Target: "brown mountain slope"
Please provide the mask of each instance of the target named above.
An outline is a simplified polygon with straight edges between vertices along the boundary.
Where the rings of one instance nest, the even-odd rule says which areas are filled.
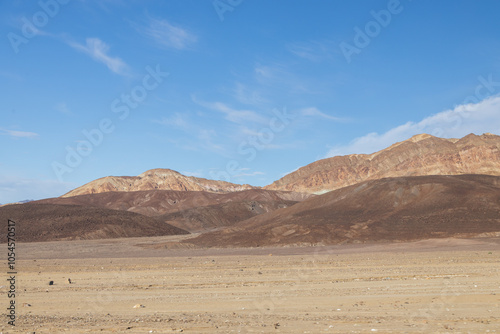
[[[157,219],[130,212],[72,205],[60,205],[27,203],[18,205],[11,205],[0,208],[0,220],[5,222],[9,219],[16,221],[16,241],[25,242],[67,240],[96,239],[127,237],[154,236],[188,234],[188,232],[165,223]]]
[[[481,175],[461,175],[459,176],[428,176],[393,178],[369,181],[337,190],[306,200],[291,207],[255,217],[237,224],[233,228],[205,234],[193,239],[184,241],[198,245],[219,247],[236,246],[334,244],[349,242],[384,241],[395,241],[460,236],[474,236],[484,233],[495,233],[500,236],[500,177]]]
[[[223,227],[232,226],[239,222],[259,215],[295,205],[297,201],[279,200],[268,201],[262,200],[242,200],[240,201],[231,201],[219,204],[199,207],[194,207],[184,210],[166,214],[158,217],[171,225],[175,226],[190,232],[203,232]]]
[[[270,190],[285,190],[320,194],[368,180],[373,180],[388,177],[431,175],[449,175],[472,174],[500,175],[500,136],[489,134],[478,135],[471,134],[461,139],[444,139],[422,134],[391,146],[381,151],[371,154],[358,154],[334,157],[317,161],[299,169],[263,188]]]
[[[38,204],[75,205],[97,207],[135,212],[148,216],[158,216],[163,215],[159,219],[191,232],[231,225],[239,221],[247,219],[259,214],[272,211],[276,209],[290,206],[314,195],[289,192],[271,191],[259,189],[254,189],[237,192],[221,194],[201,191],[182,191],[156,190],[129,192],[109,192],[60,198],[53,198],[32,202]]]
[[[167,190],[190,191],[203,191],[219,193],[239,191],[256,188],[249,185],[240,185],[222,181],[217,181],[194,177],[185,176],[175,171],[168,169],[154,169],[145,172],[136,177],[124,176],[109,176],[92,181],[63,195],[62,197],[68,197],[87,194],[91,194],[115,191],[130,191],[153,190]]]
[[[33,203],[44,204],[78,205],[100,207],[117,210],[122,210],[140,213],[149,216],[156,216],[168,213],[186,210],[196,207],[201,207],[214,205],[231,202],[253,201],[264,202],[278,202],[289,201],[298,202],[315,195],[304,193],[298,193],[283,191],[272,191],[260,189],[253,189],[229,193],[212,193],[201,191],[181,191],[159,190],[140,191],[130,192],[108,192],[67,197],[51,198],[33,202]]]

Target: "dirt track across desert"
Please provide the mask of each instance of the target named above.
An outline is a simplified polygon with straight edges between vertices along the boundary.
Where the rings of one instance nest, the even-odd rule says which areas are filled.
[[[18,270],[17,323],[15,329],[7,325],[5,311],[0,329],[2,333],[234,333],[500,333],[500,239],[440,239],[401,244],[371,245],[349,245],[313,248],[207,249],[167,249],[162,246],[170,237],[149,239],[127,239],[19,244],[18,249]],[[3,286],[1,292],[4,296],[7,288]]]

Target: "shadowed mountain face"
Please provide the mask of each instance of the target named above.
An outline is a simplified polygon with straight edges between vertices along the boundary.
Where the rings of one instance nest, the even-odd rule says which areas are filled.
[[[338,156],[314,162],[291,173],[264,188],[270,190],[285,190],[320,194],[368,180],[373,180],[390,177],[437,175],[483,174],[488,175],[500,175],[500,136],[486,134],[479,136],[471,134],[461,139],[443,139],[424,134],[421,134],[372,154],[356,154],[344,156]]]
[[[181,234],[188,234],[188,232],[168,224],[158,219],[130,212],[112,210],[100,208],[71,205],[37,204],[28,203],[17,205],[11,205],[0,208],[0,220],[5,222],[9,219],[16,221],[16,241],[25,242],[67,240],[98,239],[129,237],[174,235]]]
[[[275,201],[255,201],[245,200],[241,201],[229,202],[213,205],[198,207],[194,207],[184,210],[166,214],[158,217],[168,223],[191,232],[202,232],[225,227],[232,226],[238,222],[266,213],[274,211],[281,208],[288,208],[298,202],[285,200]]]
[[[460,176],[430,176],[391,178],[365,182],[337,190],[311,198],[288,208],[281,209],[240,222],[230,229],[205,234],[185,242],[212,247],[282,245],[335,244],[351,242],[386,241],[402,241],[441,237],[489,235],[500,235],[500,177],[481,175],[462,175]]]
[[[256,189],[224,194],[192,191],[165,191],[111,192],[70,197],[53,198],[20,205],[9,205],[0,208],[0,220],[14,219],[18,226],[18,239],[23,242],[89,239],[100,239],[122,237],[160,236],[164,235],[183,234],[190,232],[200,232],[233,225],[238,222],[258,215],[294,205],[300,201],[314,195],[270,191]]]
[[[34,203],[42,204],[75,205],[90,207],[96,207],[134,212],[147,216],[154,216],[163,221],[191,232],[197,232],[220,227],[232,225],[237,222],[257,215],[293,205],[300,201],[314,195],[288,192],[270,191],[259,189],[255,189],[237,192],[221,194],[196,191],[177,191],[157,190],[130,192],[110,192],[88,195],[46,199]]]
[[[63,195],[62,197],[68,197],[80,195],[100,193],[114,191],[131,191],[154,190],[198,191],[202,191],[218,193],[225,193],[253,189],[257,188],[249,185],[240,185],[222,181],[218,181],[186,176],[169,169],[152,169],[135,177],[125,176],[109,176],[92,181]]]

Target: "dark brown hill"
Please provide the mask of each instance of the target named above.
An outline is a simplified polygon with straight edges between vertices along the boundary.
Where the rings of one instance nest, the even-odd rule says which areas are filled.
[[[34,202],[40,204],[77,205],[135,212],[148,216],[157,216],[161,220],[191,232],[197,232],[230,225],[257,215],[293,205],[300,201],[314,195],[288,192],[270,191],[259,189],[254,189],[239,192],[220,194],[196,191],[170,191],[166,190],[125,192],[109,192],[60,198],[52,198]]]
[[[208,206],[231,202],[243,202],[247,201],[270,202],[299,202],[314,195],[282,191],[271,191],[260,189],[249,190],[227,193],[213,193],[201,191],[183,191],[161,190],[138,191],[124,192],[107,192],[66,197],[51,198],[32,202],[40,204],[52,204],[75,205],[89,206],[128,211],[140,213],[149,216],[156,216],[168,213],[186,210],[191,208]]]
[[[469,237],[483,234],[500,235],[500,177],[483,175],[463,175],[459,176],[429,176],[390,178],[365,182],[337,190],[306,200],[291,207],[279,210],[243,221],[228,229],[205,234],[185,242],[211,247],[287,245],[334,244],[357,242],[386,241],[400,241],[446,237]]]
[[[219,204],[198,207],[194,207],[184,210],[166,214],[158,217],[159,218],[170,224],[191,232],[202,232],[218,228],[232,226],[241,221],[282,208],[289,207],[299,202],[294,201],[278,200],[269,201],[255,200],[243,200],[239,201],[232,201]]]
[[[16,241],[24,242],[67,240],[96,239],[149,236],[188,234],[188,232],[165,223],[157,219],[130,212],[83,206],[27,203],[23,204],[0,207],[0,220],[5,222],[9,219],[16,221]],[[2,243],[7,239],[3,236]]]

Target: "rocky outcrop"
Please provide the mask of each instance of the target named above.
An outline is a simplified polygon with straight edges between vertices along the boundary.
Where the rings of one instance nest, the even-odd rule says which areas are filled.
[[[421,134],[402,142],[397,143],[381,151],[371,154],[356,154],[344,156],[338,156],[317,161],[299,169],[263,188],[270,190],[280,190],[320,194],[368,180],[373,180],[390,177],[437,175],[485,174],[500,176],[500,136],[489,134],[477,135],[471,134],[460,139],[444,139],[425,134]]]
[[[62,197],[69,197],[88,194],[93,194],[116,191],[123,192],[150,190],[165,190],[188,191],[203,191],[217,193],[225,193],[253,189],[257,188],[249,185],[240,185],[227,182],[187,176],[169,169],[154,169],[145,172],[135,177],[125,176],[109,176],[92,181],[63,195]]]

